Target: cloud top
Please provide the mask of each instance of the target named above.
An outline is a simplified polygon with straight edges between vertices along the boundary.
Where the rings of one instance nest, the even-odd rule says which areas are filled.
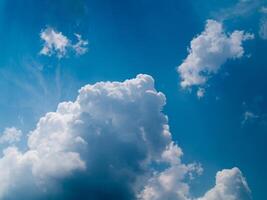
[[[208,191],[204,196],[204,197],[197,199],[200,200],[247,200],[251,200],[250,190],[247,184],[246,180],[243,176],[241,172],[238,168],[233,168],[231,169],[223,170],[217,173],[216,178],[216,183],[215,187]]]

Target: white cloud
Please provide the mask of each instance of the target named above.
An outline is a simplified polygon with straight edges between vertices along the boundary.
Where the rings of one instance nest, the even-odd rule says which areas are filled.
[[[81,55],[86,53],[87,51],[88,40],[82,40],[82,39],[81,35],[77,34],[73,34],[77,37],[77,43],[73,44],[72,45],[72,41],[60,32],[58,32],[51,28],[47,28],[43,30],[42,30],[40,34],[41,39],[45,42],[44,43],[43,47],[40,52],[41,55],[50,56],[54,55],[58,57],[59,58],[65,57],[69,51],[74,51],[77,55]]]
[[[143,174],[147,170],[146,163],[159,157],[167,144],[169,144],[171,140],[166,116],[161,111],[165,103],[165,96],[154,89],[154,82],[151,76],[143,75],[138,75],[136,79],[128,80],[124,82],[100,82],[93,85],[87,85],[80,89],[76,101],[72,102],[64,102],[59,104],[56,112],[50,112],[40,119],[35,129],[30,134],[28,140],[28,150],[24,152],[12,147],[5,150],[4,156],[0,160],[0,168],[3,176],[0,176],[0,197],[11,195],[10,190],[20,190],[23,186],[25,176],[31,180],[27,182],[36,187],[40,185],[39,193],[53,183],[65,177],[69,177],[77,171],[84,172],[88,169],[91,175],[86,175],[89,180],[93,181],[96,175],[98,180],[110,182],[112,186],[111,189],[117,185],[125,189],[125,194],[130,195],[132,189],[125,187],[131,182]],[[9,166],[12,161],[13,171],[18,172],[18,177],[11,172]],[[91,192],[97,194],[100,192],[96,190]],[[118,184],[117,180],[122,180]],[[101,178],[102,174],[106,176]]]
[[[205,89],[203,88],[198,88],[197,93],[197,97],[200,98],[204,97],[205,93]]]
[[[82,55],[86,53],[88,49],[87,48],[88,42],[87,40],[83,40],[81,36],[81,35],[76,33],[75,36],[76,36],[78,41],[77,42],[76,44],[72,45],[73,48],[77,55]]]
[[[146,75],[139,75],[135,78],[121,82],[99,82],[93,85],[87,85],[81,88],[75,102],[63,102],[59,104],[56,111],[48,113],[40,119],[34,130],[30,132],[27,142],[28,147],[24,152],[16,147],[9,147],[3,150],[3,155],[0,159],[0,199],[52,199],[49,197],[59,197],[63,199],[78,199],[82,196],[87,199],[136,199],[137,194],[139,199],[148,200],[168,199],[177,200],[191,200],[190,183],[196,176],[202,174],[202,167],[196,163],[184,164],[181,159],[183,154],[181,148],[173,142],[169,128],[167,116],[162,113],[166,100],[164,94],[155,90],[153,77]],[[241,187],[238,176],[234,176],[231,180],[233,186]],[[230,190],[225,190],[227,196]]]
[[[241,172],[238,168],[231,168],[233,169],[223,170],[217,173],[216,178],[216,182],[215,186],[204,195],[204,197],[197,199],[200,200],[251,200],[251,193],[245,178],[243,176]]]
[[[243,115],[243,119],[242,123],[243,125],[249,121],[259,118],[259,116],[250,111],[245,111]]]
[[[252,34],[246,33],[243,31],[235,31],[231,33],[227,33],[225,32],[221,23],[214,20],[207,20],[206,24],[205,29],[201,34],[194,38],[191,42],[189,50],[189,54],[183,62],[177,69],[177,70],[180,75],[182,88],[186,88],[196,85],[194,86],[204,85],[212,74],[216,74],[220,68],[226,61],[230,59],[234,59],[242,57],[244,53],[243,42],[244,41],[251,39],[254,37]]]
[[[142,192],[139,198],[142,200],[160,200],[164,199],[177,200],[252,200],[251,192],[245,179],[241,172],[238,168],[226,169],[218,172],[216,176],[216,183],[214,187],[205,193],[204,197],[194,198],[190,193],[190,186],[184,180],[186,174],[190,171],[202,172],[201,168],[197,165],[183,165],[179,165],[173,166],[164,171],[159,174],[154,175],[154,177],[150,180],[148,184]]]
[[[169,164],[169,167],[164,170],[160,172],[155,172],[153,176],[149,179],[147,184],[138,196],[139,199],[144,200],[160,200],[164,199],[177,200],[189,200],[190,196],[190,185],[186,181],[186,179],[193,179],[195,174],[200,175],[203,169],[200,165],[196,164],[190,164],[186,165],[181,162],[182,151],[176,144],[171,143],[162,154],[162,160]]]
[[[50,56],[54,54],[58,57],[61,58],[65,56],[66,54],[67,49],[70,44],[70,43],[69,39],[60,32],[58,32],[51,28],[46,28],[45,30],[41,31],[40,36],[43,41],[44,41],[44,45],[40,52],[40,54]]]
[[[21,130],[19,130],[14,127],[9,127],[11,128],[5,128],[5,129],[0,137],[0,144],[12,144],[20,141],[20,139],[22,135],[22,134]]]

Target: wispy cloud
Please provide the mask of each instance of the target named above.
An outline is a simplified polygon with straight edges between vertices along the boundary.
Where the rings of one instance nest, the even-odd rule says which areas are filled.
[[[50,56],[54,55],[59,58],[62,58],[67,56],[69,52],[70,51],[74,51],[76,55],[81,55],[86,53],[88,49],[87,48],[88,42],[87,40],[83,40],[80,34],[75,33],[74,35],[75,35],[78,41],[77,42],[73,44],[72,41],[60,32],[58,32],[52,28],[49,27],[43,30],[42,30],[40,34],[40,38],[44,41],[43,47],[40,52],[41,55]]]
[[[242,125],[246,124],[248,122],[256,119],[260,117],[254,113],[250,111],[245,111],[243,115],[243,118]]]
[[[223,8],[220,10],[212,13],[212,16],[220,21],[231,20],[235,20],[239,18],[245,19],[246,18],[251,17],[251,15],[261,13],[258,15],[260,15],[258,19],[259,21],[259,30],[257,31],[260,38],[266,40],[267,38],[267,12],[266,1],[258,0],[239,0],[239,1],[232,6],[231,6],[227,8]]]
[[[5,128],[5,129],[2,134],[1,136],[0,134],[0,144],[13,144],[19,142],[22,135],[22,131],[14,127],[9,127],[11,128]]]
[[[220,9],[219,11],[213,12],[212,11],[212,16],[218,20],[221,21],[233,19],[240,17],[246,17],[254,13],[259,9],[262,4],[263,6],[263,1],[261,0],[239,0],[238,2],[233,5],[229,7]]]
[[[77,55],[81,55],[85,54],[88,50],[87,45],[88,45],[88,41],[87,40],[83,40],[80,34],[75,33],[75,37],[76,36],[78,41],[77,42],[77,43],[72,45],[72,47],[76,53]]]

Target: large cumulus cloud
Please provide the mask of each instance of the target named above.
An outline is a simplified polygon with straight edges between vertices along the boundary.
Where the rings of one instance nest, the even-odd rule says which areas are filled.
[[[163,199],[186,200],[194,197],[190,192],[190,185],[188,181],[201,174],[202,170],[201,165],[194,163],[184,164],[181,159],[183,153],[180,147],[172,141],[171,135],[168,124],[168,118],[162,111],[166,101],[164,94],[155,90],[153,77],[146,75],[139,75],[135,78],[121,82],[99,82],[93,85],[86,85],[80,89],[76,100],[72,102],[61,102],[56,111],[48,113],[40,119],[34,130],[29,133],[26,150],[20,150],[15,146],[11,146],[3,150],[3,154],[0,160],[0,199],[14,200],[19,199],[88,199],[92,200],[111,199],[135,199],[152,200]],[[244,185],[238,184],[239,176],[230,174],[231,177],[227,183],[238,186],[238,190],[243,190],[249,193],[245,179],[242,179]],[[237,197],[237,190],[224,190],[229,194]],[[218,191],[224,193],[216,183],[215,189],[211,189],[211,193]]]
[[[161,112],[165,103],[165,96],[155,90],[153,79],[149,76],[143,75],[139,75],[136,79],[128,80],[124,82],[101,82],[94,85],[87,85],[80,89],[77,99],[73,102],[64,102],[59,104],[56,112],[50,112],[40,119],[35,129],[30,134],[28,140],[28,150],[22,153],[16,147],[11,147],[5,150],[4,156],[0,161],[0,167],[5,176],[0,176],[0,183],[5,183],[1,188],[1,196],[9,195],[8,191],[13,188],[20,187],[23,185],[23,174],[27,174],[27,178],[31,178],[33,185],[37,185],[43,191],[47,190],[49,184],[58,182],[65,177],[69,178],[77,172],[82,173],[86,176],[86,180],[84,180],[88,187],[84,188],[75,188],[81,190],[85,189],[84,195],[93,196],[103,196],[112,194],[118,198],[127,197],[134,195],[133,186],[139,176],[143,175],[147,169],[147,164],[152,160],[157,159],[166,146],[171,141],[171,137],[168,126],[167,117]],[[12,175],[13,170],[21,174],[17,176]],[[90,188],[90,194],[86,194],[88,188]],[[8,165],[12,165],[13,169],[9,169]],[[65,183],[68,188],[71,183]]]

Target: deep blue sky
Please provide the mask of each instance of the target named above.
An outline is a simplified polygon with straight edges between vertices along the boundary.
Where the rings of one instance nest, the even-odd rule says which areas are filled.
[[[213,76],[209,83],[205,97],[197,100],[195,94],[182,90],[179,85],[179,77],[175,70],[187,55],[187,49],[193,37],[202,32],[206,19],[219,19],[221,10],[235,6],[237,1],[193,0],[188,1],[174,0],[163,1],[157,0],[64,0],[54,1],[50,0],[38,1],[1,0],[0,5],[0,77],[0,128],[1,132],[5,127],[15,126],[26,132],[34,128],[37,121],[44,113],[54,110],[59,102],[65,100],[73,100],[77,94],[77,90],[84,84],[107,80],[123,80],[134,77],[140,73],[145,73],[153,76],[156,82],[156,88],[167,96],[167,104],[164,111],[168,116],[173,137],[183,149],[186,161],[198,161],[203,164],[204,174],[196,180],[202,183],[200,187],[194,189],[201,194],[213,185],[214,175],[218,170],[235,166],[239,167],[246,177],[255,200],[267,199],[265,188],[267,184],[267,163],[266,159],[267,145],[267,92],[267,59],[266,55],[267,41],[258,38],[259,15],[258,8],[241,16],[232,16],[225,20],[225,29],[229,31],[240,29],[255,33],[255,39],[245,43],[245,52],[252,56],[227,62],[217,75]],[[89,41],[89,49],[88,53],[79,57],[71,57],[62,59],[50,58],[38,55],[42,44],[39,35],[40,31],[49,25],[70,38],[74,38],[73,33],[79,33]],[[248,110],[260,115],[260,119],[242,125],[243,113]]]

